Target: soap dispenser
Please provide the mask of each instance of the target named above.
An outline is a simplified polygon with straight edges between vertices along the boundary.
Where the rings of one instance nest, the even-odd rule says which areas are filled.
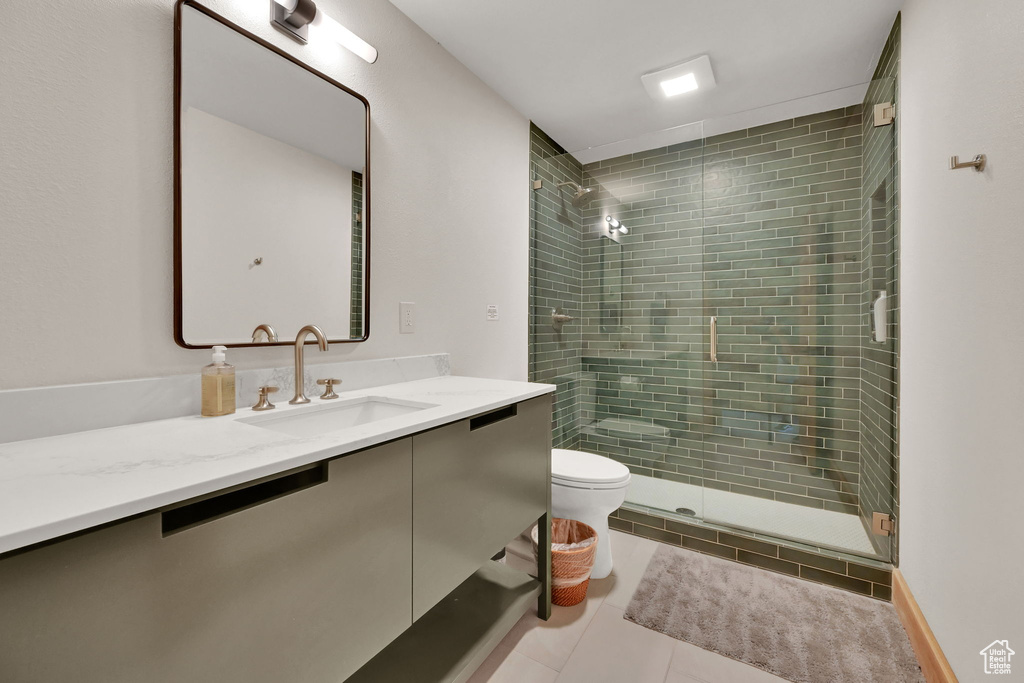
[[[234,413],[236,404],[235,393],[235,367],[226,363],[226,346],[213,346],[213,362],[202,369],[202,386],[201,415],[206,416],[220,416]]]

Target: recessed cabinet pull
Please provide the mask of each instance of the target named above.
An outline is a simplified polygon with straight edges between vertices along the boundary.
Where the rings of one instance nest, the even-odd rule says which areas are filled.
[[[162,532],[164,536],[195,527],[322,483],[327,482],[327,462],[321,462],[314,467],[207,498],[164,511],[161,515]]]
[[[475,430],[492,424],[499,421],[517,416],[517,404],[514,404],[470,419],[470,431]]]

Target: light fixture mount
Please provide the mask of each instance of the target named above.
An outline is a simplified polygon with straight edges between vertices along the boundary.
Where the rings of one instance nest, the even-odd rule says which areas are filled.
[[[284,6],[271,0],[271,21],[274,26],[304,44],[308,43],[308,33],[310,24],[316,16],[317,8],[314,0],[295,0],[294,9],[290,11]]]
[[[716,83],[708,54],[697,57],[665,68],[650,72],[641,76],[641,80],[648,94],[657,101],[667,101],[689,92],[708,90],[715,87]]]
[[[309,41],[309,33],[311,27],[315,36],[319,34],[337,43],[369,63],[374,63],[379,55],[375,48],[357,35],[317,8],[314,0],[271,0],[271,22],[273,26],[304,44]]]

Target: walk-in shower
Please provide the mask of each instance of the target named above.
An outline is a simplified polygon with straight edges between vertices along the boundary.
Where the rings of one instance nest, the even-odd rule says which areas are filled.
[[[895,516],[896,444],[895,419],[898,319],[895,125],[874,126],[873,105],[897,97],[893,78],[879,78],[870,85],[863,103],[693,140],[583,165],[535,127],[532,132],[532,176],[545,182],[531,194],[531,379],[556,384],[554,446],[596,452],[629,465],[634,476],[626,507],[656,518],[734,530],[806,550],[821,549],[888,561],[895,550],[890,537],[873,532]],[[887,306],[886,335],[872,334],[872,310],[882,292]],[[573,321],[553,327],[551,310],[561,309]],[[609,240],[609,217],[628,228]],[[574,192],[572,202],[563,202],[562,189]]]

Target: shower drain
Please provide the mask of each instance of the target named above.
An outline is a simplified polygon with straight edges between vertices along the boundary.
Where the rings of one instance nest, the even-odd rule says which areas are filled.
[[[690,516],[696,516],[695,510],[688,508],[684,507],[676,508],[676,512],[683,515]]]

